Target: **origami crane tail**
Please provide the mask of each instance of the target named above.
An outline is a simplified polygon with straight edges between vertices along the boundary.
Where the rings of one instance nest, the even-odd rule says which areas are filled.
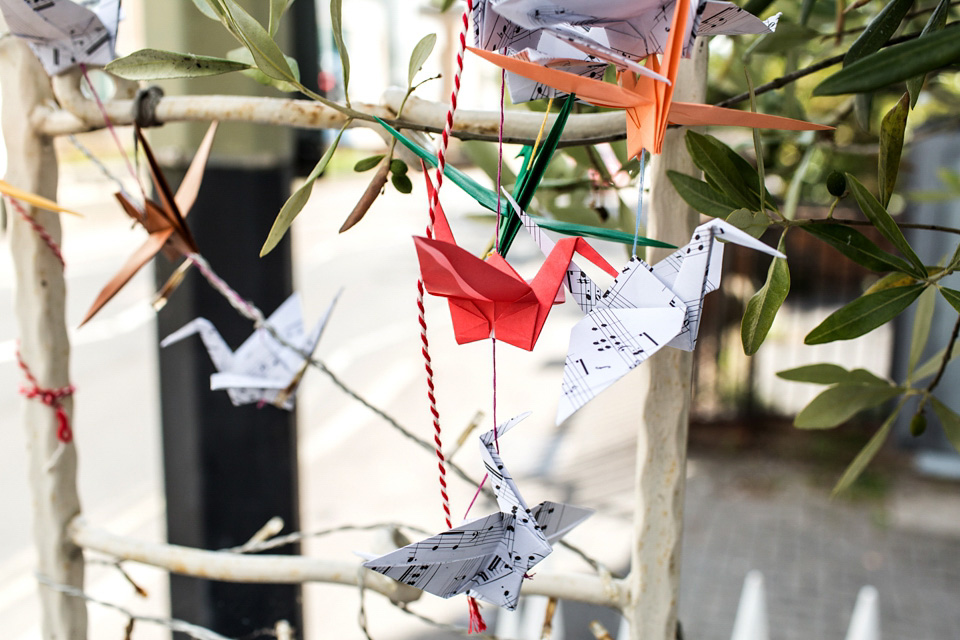
[[[600,107],[625,108],[653,102],[648,97],[625,90],[618,86],[578,75],[542,66],[538,64],[471,47],[467,47],[473,53],[506,70],[562,91],[575,94],[580,99]]]
[[[433,224],[433,231],[434,237],[438,240],[450,243],[455,245],[455,239],[444,212],[438,201],[438,205],[435,212],[435,218]],[[433,202],[435,188],[430,178],[428,167],[422,159],[420,162],[426,184],[428,196],[428,202]]]
[[[212,121],[174,197],[174,201],[180,213],[185,217],[189,214],[197,198],[218,125],[218,121]]]
[[[805,130],[831,130],[833,127],[780,116],[756,113],[701,104],[674,102],[671,107],[668,118],[670,123],[681,125],[712,125],[745,126],[755,128],[765,128],[800,131]]]

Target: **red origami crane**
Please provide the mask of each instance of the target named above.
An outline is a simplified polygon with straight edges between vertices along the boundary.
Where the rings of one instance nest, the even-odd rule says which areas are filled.
[[[534,278],[528,283],[495,251],[482,260],[457,245],[442,208],[438,206],[434,228],[435,238],[414,237],[424,285],[429,294],[448,298],[456,341],[461,344],[493,337],[528,351],[533,349],[552,305],[562,301],[561,286],[574,253],[579,253],[615,278],[618,272],[581,237],[559,239]],[[432,201],[434,188],[427,175],[428,194]]]

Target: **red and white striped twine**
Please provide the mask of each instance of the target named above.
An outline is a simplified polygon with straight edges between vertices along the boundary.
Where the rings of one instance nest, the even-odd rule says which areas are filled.
[[[435,450],[437,454],[442,503],[446,526],[452,528],[451,510],[446,477],[446,467],[442,444],[442,431],[436,401],[432,362],[430,355],[424,304],[424,285],[421,277],[417,284],[418,296],[417,300],[418,316],[421,331],[422,351],[425,366],[429,405],[434,431]],[[450,106],[446,115],[445,124],[437,154],[438,164],[436,174],[436,187],[430,203],[429,222],[426,232],[427,238],[433,238],[433,230],[439,205],[439,191],[442,184],[446,153],[457,107],[457,98],[460,88],[466,44],[466,38],[469,26],[469,16],[473,8],[473,0],[467,0],[467,6],[462,16],[462,27],[459,36],[459,44],[454,82],[450,100]]]
[[[65,264],[61,249],[49,233],[16,199],[7,197],[7,200],[22,218],[37,234],[47,245],[51,251],[64,268]]]

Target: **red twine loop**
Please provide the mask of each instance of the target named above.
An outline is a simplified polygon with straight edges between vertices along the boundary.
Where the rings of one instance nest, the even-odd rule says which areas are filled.
[[[488,628],[481,615],[478,603],[475,598],[470,597],[468,600],[469,622],[468,627],[468,633],[482,633]]]
[[[62,399],[74,393],[75,387],[71,385],[57,389],[45,389],[39,386],[38,382],[23,359],[18,349],[16,353],[18,363],[28,381],[30,386],[25,385],[20,388],[20,393],[29,399],[38,399],[44,404],[54,409],[58,424],[57,433],[57,439],[64,444],[71,443],[73,435],[67,414],[61,403]]]
[[[60,248],[46,229],[30,215],[26,209],[22,206],[18,200],[8,197],[7,199],[11,204],[15,210],[21,217],[38,235],[47,245],[63,267],[66,265]]]

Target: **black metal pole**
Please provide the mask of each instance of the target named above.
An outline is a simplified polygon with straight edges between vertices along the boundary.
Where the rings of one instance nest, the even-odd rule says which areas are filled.
[[[210,375],[215,370],[199,338],[190,338],[159,351],[168,541],[172,543],[207,549],[220,549],[243,544],[273,516],[283,517],[288,532],[299,530],[296,429],[294,414],[269,406],[233,406],[224,391],[210,391]],[[199,196],[188,221],[201,251],[215,270],[242,295],[268,314],[285,300],[292,290],[290,243],[288,238],[263,260],[257,256],[275,215],[289,194],[291,167],[250,168],[209,166]],[[272,627],[279,620],[286,619],[301,634],[300,586],[226,583],[173,575],[171,579],[171,615],[238,639]],[[233,349],[254,331],[250,321],[242,317],[193,269],[157,317],[160,339],[196,317],[205,317],[213,323]],[[173,267],[162,257],[157,262],[157,281],[163,283]],[[288,547],[281,552],[298,553],[297,547]]]

